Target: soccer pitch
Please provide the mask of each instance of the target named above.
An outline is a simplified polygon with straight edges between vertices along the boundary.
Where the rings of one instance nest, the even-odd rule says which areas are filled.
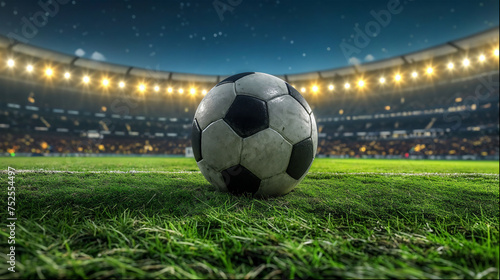
[[[1,278],[278,278],[381,278],[499,278],[499,162],[379,160],[350,159],[346,160],[316,159],[308,175],[294,191],[282,197],[267,199],[257,199],[217,192],[204,178],[193,159],[127,157],[95,158],[2,158],[2,182],[6,187],[8,179],[6,172],[8,165],[18,171],[14,178],[16,189],[16,273],[7,271],[8,227],[2,226],[0,247],[2,259],[0,264]],[[6,224],[7,187],[1,191],[3,220]]]

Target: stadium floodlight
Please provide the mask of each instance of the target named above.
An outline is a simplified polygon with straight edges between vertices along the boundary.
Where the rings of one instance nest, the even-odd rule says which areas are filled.
[[[499,57],[499,50],[500,49],[496,48],[493,53],[495,55],[493,56]]]
[[[363,80],[359,80],[361,81],[358,81],[358,86],[360,87],[364,87],[365,86],[365,82]]]
[[[412,71],[412,76],[413,78],[417,78],[418,76],[418,74],[415,70],[413,73]]]
[[[479,57],[479,61],[482,62],[484,62],[486,59],[485,55],[483,54],[482,53]]]
[[[387,81],[386,80],[384,77],[381,77],[379,80],[380,83],[383,84]]]
[[[12,59],[8,59],[7,64],[9,68],[11,68],[15,66],[15,61]]]
[[[433,73],[434,71],[435,70],[431,67],[428,67],[426,70],[427,74],[429,74],[429,75]]]
[[[125,82],[121,81],[119,83],[119,87],[123,89],[125,86]]]
[[[447,66],[447,68],[451,70],[452,69],[454,68],[454,64],[451,62],[449,62]]]
[[[154,90],[155,92],[159,92],[160,91],[160,87],[157,85],[155,85]]]
[[[167,90],[168,93],[173,93],[173,88],[171,87],[170,86]]]
[[[400,80],[401,82],[402,76],[400,74],[396,74],[398,75],[395,75],[395,81],[399,82]]]
[[[109,85],[109,80],[105,78],[105,79],[102,80],[102,84],[105,88],[106,87]]]
[[[317,85],[313,85],[315,86],[312,86],[312,92],[317,93],[319,91],[319,87]]]
[[[182,88],[180,88],[179,91],[180,94],[183,94],[184,93],[184,89]]]
[[[203,89],[202,92],[203,95],[206,95],[207,94],[207,90],[205,89]]]
[[[462,63],[464,64],[462,65],[466,67],[470,66],[470,60],[467,58],[465,58]]]
[[[350,88],[350,84],[349,83],[345,83],[344,87],[345,89],[349,89]]]
[[[90,77],[88,76],[84,76],[83,79],[83,83],[88,84],[90,81]]]
[[[190,88],[190,93],[192,96],[196,94],[196,89],[194,88]]]
[[[31,73],[34,69],[34,68],[31,64],[29,65],[27,65],[26,69],[28,73],[29,71]]]
[[[332,84],[330,85],[328,86],[330,87],[328,87],[330,91],[333,91],[334,89],[334,85]]]
[[[64,78],[66,79],[70,79],[71,75],[69,72],[65,72],[64,74]]]
[[[51,77],[53,74],[53,70],[51,68],[47,68],[45,71],[46,76]]]
[[[306,92],[306,88],[304,87],[302,87],[301,90],[302,93],[305,93]]]
[[[146,89],[146,85],[144,84],[139,84],[138,88],[140,92],[144,92]]]

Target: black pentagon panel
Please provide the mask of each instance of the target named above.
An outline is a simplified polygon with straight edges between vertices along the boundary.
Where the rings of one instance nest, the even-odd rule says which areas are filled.
[[[233,194],[239,195],[247,193],[254,194],[258,191],[260,184],[261,180],[247,169],[241,165],[236,165],[225,170],[221,172],[228,191]]]
[[[228,83],[233,83],[237,81],[239,79],[248,75],[255,74],[255,72],[244,72],[246,73],[242,73],[231,76],[225,79],[216,85],[217,86]]]
[[[312,162],[314,158],[313,143],[311,138],[308,138],[298,143],[293,146],[292,152],[289,164],[286,172],[293,178],[297,180],[302,177],[309,167]]]
[[[240,137],[245,138],[269,127],[269,122],[268,111],[266,102],[257,98],[243,95],[238,95],[235,99],[224,118],[224,121],[229,124],[232,128]]]
[[[191,135],[192,141],[192,147],[194,156],[196,161],[198,162],[202,159],[201,146],[201,138],[202,132],[200,128],[196,119],[194,119],[192,127],[192,137]]]
[[[313,111],[312,110],[309,105],[305,99],[297,90],[287,83],[286,83],[288,90],[289,94],[295,99],[304,107],[308,114],[309,114]]]

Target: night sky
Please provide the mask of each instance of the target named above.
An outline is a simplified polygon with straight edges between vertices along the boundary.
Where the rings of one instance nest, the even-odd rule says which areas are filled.
[[[106,1],[60,0],[58,12],[48,13],[44,23],[44,12],[38,1],[16,0],[0,0],[0,33],[4,35],[15,34],[34,45],[73,55],[120,64],[159,70],[216,75],[225,75],[248,71],[256,71],[274,74],[288,74],[328,69],[387,58],[423,49],[497,26],[499,22],[499,0],[464,1],[454,0],[447,1],[427,0],[401,1],[398,14],[392,14],[390,22],[379,29],[377,34],[371,33],[370,42],[356,53],[346,57],[340,47],[342,42],[354,46],[353,36],[356,25],[363,31],[369,22],[375,21],[370,11],[388,10],[388,3],[397,0],[337,1],[238,0],[197,1],[193,0],[165,1]],[[26,23],[36,21],[35,14],[41,26],[36,28],[36,34],[23,33]],[[52,0],[40,0],[45,3]]]

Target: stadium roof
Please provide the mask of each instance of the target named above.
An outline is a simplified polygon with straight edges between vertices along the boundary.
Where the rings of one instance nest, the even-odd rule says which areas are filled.
[[[321,71],[297,74],[277,76],[291,83],[312,80],[324,79],[364,72],[374,71],[422,61],[428,59],[453,54],[457,52],[464,51],[489,44],[498,44],[499,38],[499,26],[477,34],[416,52],[383,60],[368,63]],[[41,48],[15,41],[0,35],[0,48],[10,50],[16,53],[64,64],[68,64],[86,69],[147,78],[185,82],[210,83],[217,83],[226,77],[214,75],[213,76],[152,70],[96,61],[69,55]]]

